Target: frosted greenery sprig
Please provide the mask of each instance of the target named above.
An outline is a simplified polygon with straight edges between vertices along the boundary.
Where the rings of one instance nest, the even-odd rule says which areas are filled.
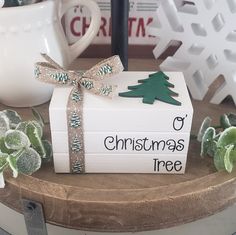
[[[32,109],[33,115],[35,120],[23,121],[19,114],[13,110],[6,110],[0,111],[0,188],[4,188],[5,184],[4,179],[4,169],[10,168],[13,173],[13,177],[17,177],[19,173],[23,173],[29,175],[37,171],[41,166],[42,161],[49,161],[52,156],[52,150],[51,143],[43,138],[43,128],[45,123],[41,115],[34,109]]]
[[[210,117],[206,117],[202,123],[197,138],[198,141],[201,142],[201,156],[203,157],[207,155],[211,156],[214,160],[214,164],[217,170],[220,171],[224,170],[230,173],[233,169],[236,164],[236,114],[231,113],[229,114],[223,114],[220,118],[220,124],[217,126],[211,126],[212,121]]]

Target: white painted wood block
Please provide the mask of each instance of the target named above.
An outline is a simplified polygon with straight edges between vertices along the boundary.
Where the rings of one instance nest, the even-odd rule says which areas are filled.
[[[192,120],[193,110],[192,106],[182,73],[176,72],[168,72],[169,80],[175,87],[172,89],[180,95],[174,98],[181,102],[182,106],[177,106],[158,101],[156,100],[153,105],[142,103],[142,98],[128,98],[120,97],[116,94],[113,99],[109,99],[97,96],[84,91],[83,118],[84,139],[85,153],[85,168],[88,173],[178,173],[184,173],[187,155]],[[62,173],[69,172],[69,155],[68,136],[66,108],[69,95],[71,91],[71,87],[62,88],[57,87],[54,92],[49,109],[54,157],[55,172]],[[117,93],[127,91],[127,86],[137,84],[139,79],[146,79],[151,72],[124,72],[105,82],[112,84],[117,84]],[[163,166],[158,170],[154,170],[154,162],[160,161]],[[174,167],[180,167],[181,164],[181,169],[176,171]]]
[[[68,173],[70,172],[70,168],[69,153],[59,154],[55,152],[53,153],[54,169],[56,173]]]
[[[168,72],[164,73],[171,78],[168,80],[176,86],[172,89],[180,95],[175,98],[183,104],[180,106],[171,105],[160,101],[155,101],[153,105],[145,104],[142,103],[142,98],[126,98],[115,95],[113,99],[106,98],[97,96],[85,91],[84,94],[83,121],[83,127],[85,132],[90,131],[94,132],[99,131],[105,131],[134,132],[138,131],[143,132],[190,132],[192,120],[192,115],[193,111],[191,102],[184,79],[183,74],[179,72]],[[66,108],[68,97],[72,88],[70,87],[59,87],[55,89],[50,105],[50,122],[52,131],[67,131],[66,112]],[[127,87],[130,85],[135,85],[139,79],[146,79],[152,72],[123,72],[106,81],[108,84],[118,84],[117,93],[127,91]]]
[[[86,173],[148,173],[171,174],[182,174],[185,172],[186,160],[186,154],[137,154],[85,154],[85,169]],[[70,173],[69,164],[69,153],[54,153],[54,165],[56,173]]]
[[[84,132],[84,148],[85,154],[94,154],[98,153],[115,154],[177,154],[186,154],[188,150],[189,140],[189,133],[152,132],[129,132],[131,133],[123,132]],[[65,153],[69,153],[69,148],[67,140],[68,138],[68,132],[58,132],[52,131],[52,140],[53,148],[54,152]]]

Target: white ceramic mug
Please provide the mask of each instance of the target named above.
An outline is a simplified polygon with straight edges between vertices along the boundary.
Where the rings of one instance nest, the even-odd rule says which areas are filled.
[[[98,32],[100,25],[101,14],[99,8],[96,3],[91,0],[72,0],[68,1],[62,0],[49,0],[34,4],[18,7],[1,8],[0,11],[0,102],[6,105],[17,107],[27,107],[41,104],[47,102],[51,97],[53,86],[40,82],[34,79],[34,66],[35,62],[44,60],[39,53],[46,53],[53,59],[62,66],[67,67],[76,57],[82,53],[91,42]],[[68,45],[61,22],[62,17],[68,9],[77,5],[82,5],[88,7],[91,13],[91,23],[85,35],[79,41],[72,45]]]

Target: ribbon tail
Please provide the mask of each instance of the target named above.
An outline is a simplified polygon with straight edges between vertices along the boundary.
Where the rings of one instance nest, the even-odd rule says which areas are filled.
[[[85,171],[84,147],[83,126],[83,94],[81,88],[77,86],[73,87],[68,99],[67,108],[67,114],[68,136],[69,150],[70,162],[70,172],[73,173],[84,173]]]

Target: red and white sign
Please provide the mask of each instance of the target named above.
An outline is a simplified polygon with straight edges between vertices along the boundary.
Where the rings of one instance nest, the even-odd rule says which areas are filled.
[[[158,4],[157,0],[134,0],[130,2],[130,8],[128,24],[129,30],[129,44],[144,45],[152,45],[156,44],[156,39],[148,35],[146,28],[153,20]],[[86,7],[82,6],[76,6],[68,11],[65,17],[65,23],[66,33],[69,43],[73,43],[83,36],[88,28],[90,23],[90,12]],[[110,44],[111,40],[111,19],[110,8],[111,10],[110,0],[96,0],[102,12],[101,25],[100,29],[96,38],[94,39],[93,44]]]

